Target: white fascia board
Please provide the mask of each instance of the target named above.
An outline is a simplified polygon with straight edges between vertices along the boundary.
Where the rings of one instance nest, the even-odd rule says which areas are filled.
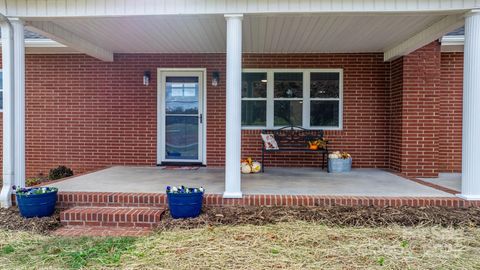
[[[444,46],[463,46],[465,41],[465,36],[463,35],[456,35],[454,36],[443,36],[440,41],[443,47]]]
[[[431,12],[452,12],[465,11],[480,7],[480,0],[394,0],[364,0],[360,1],[344,0],[250,0],[230,0],[226,1],[198,0],[167,0],[149,1],[127,0],[40,0],[34,1],[0,0],[0,13],[13,17],[31,18],[90,17],[125,16],[158,15],[189,14],[235,14],[294,13],[362,13],[368,12],[375,13]]]
[[[48,39],[25,39],[25,47],[30,48],[65,48],[68,47],[64,45],[55,41]],[[1,40],[0,42],[0,47],[1,45]]]
[[[34,21],[32,22],[27,22],[27,29],[31,29],[32,31],[40,34],[50,39],[58,42],[65,45],[78,51],[99,59],[105,61],[113,62],[113,52],[112,52],[93,43],[60,26],[54,23],[47,21]]]
[[[406,55],[428,44],[433,41],[438,39],[450,32],[451,32],[460,27],[464,24],[465,20],[464,18],[465,14],[458,14],[456,15],[450,15],[446,16],[437,22],[420,32],[416,34],[404,41],[391,47],[384,51],[384,61],[390,61],[402,56]]]

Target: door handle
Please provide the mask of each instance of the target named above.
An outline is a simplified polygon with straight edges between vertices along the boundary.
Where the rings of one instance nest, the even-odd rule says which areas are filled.
[[[200,124],[204,123],[203,122],[203,114],[200,114],[199,116]]]

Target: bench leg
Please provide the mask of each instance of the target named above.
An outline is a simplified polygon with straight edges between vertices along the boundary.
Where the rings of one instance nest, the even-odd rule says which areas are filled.
[[[329,165],[328,167],[329,161],[328,155],[327,153],[326,163],[327,169],[328,174],[329,172]]]
[[[322,170],[324,170],[325,162],[325,155],[326,154],[322,153]]]
[[[264,150],[262,147],[262,155],[261,170],[262,174],[264,171],[264,166],[265,168],[264,161]]]

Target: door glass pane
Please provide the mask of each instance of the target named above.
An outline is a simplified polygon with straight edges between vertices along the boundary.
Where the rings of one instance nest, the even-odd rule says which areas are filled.
[[[165,96],[166,112],[168,114],[198,114],[198,93],[199,95],[198,86],[198,77],[166,77],[166,98]]]
[[[299,72],[294,73],[274,73],[274,98],[303,98],[303,73]]]
[[[315,98],[339,98],[339,73],[315,73],[311,73],[310,97]]]
[[[197,116],[170,116],[166,115],[166,134],[165,141],[166,145],[165,147],[166,151],[165,155],[167,159],[174,159],[183,160],[187,159],[196,160],[198,159],[198,154],[199,144],[198,139],[199,125]]]
[[[247,98],[266,98],[267,90],[267,73],[242,73],[242,98],[246,97]]]
[[[249,126],[266,126],[266,101],[264,100],[259,101],[251,100],[243,100],[242,103],[242,125]]]
[[[339,100],[336,101],[311,101],[310,116],[310,126],[329,127],[339,127]]]
[[[285,126],[289,125],[302,126],[302,101],[284,100],[279,101],[274,101],[274,126]]]

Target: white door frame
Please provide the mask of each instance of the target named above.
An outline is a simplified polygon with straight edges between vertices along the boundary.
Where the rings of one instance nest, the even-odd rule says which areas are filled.
[[[206,84],[206,68],[158,68],[157,71],[157,164],[161,164],[163,162],[199,162],[206,166],[206,128],[207,124],[206,105],[206,93],[207,89]],[[199,76],[199,86],[200,90],[199,103],[199,109],[202,116],[202,123],[199,123],[199,144],[202,144],[199,148],[199,160],[165,160],[165,98],[164,100],[165,89],[164,78],[169,75],[172,76],[183,76],[194,75]]]

